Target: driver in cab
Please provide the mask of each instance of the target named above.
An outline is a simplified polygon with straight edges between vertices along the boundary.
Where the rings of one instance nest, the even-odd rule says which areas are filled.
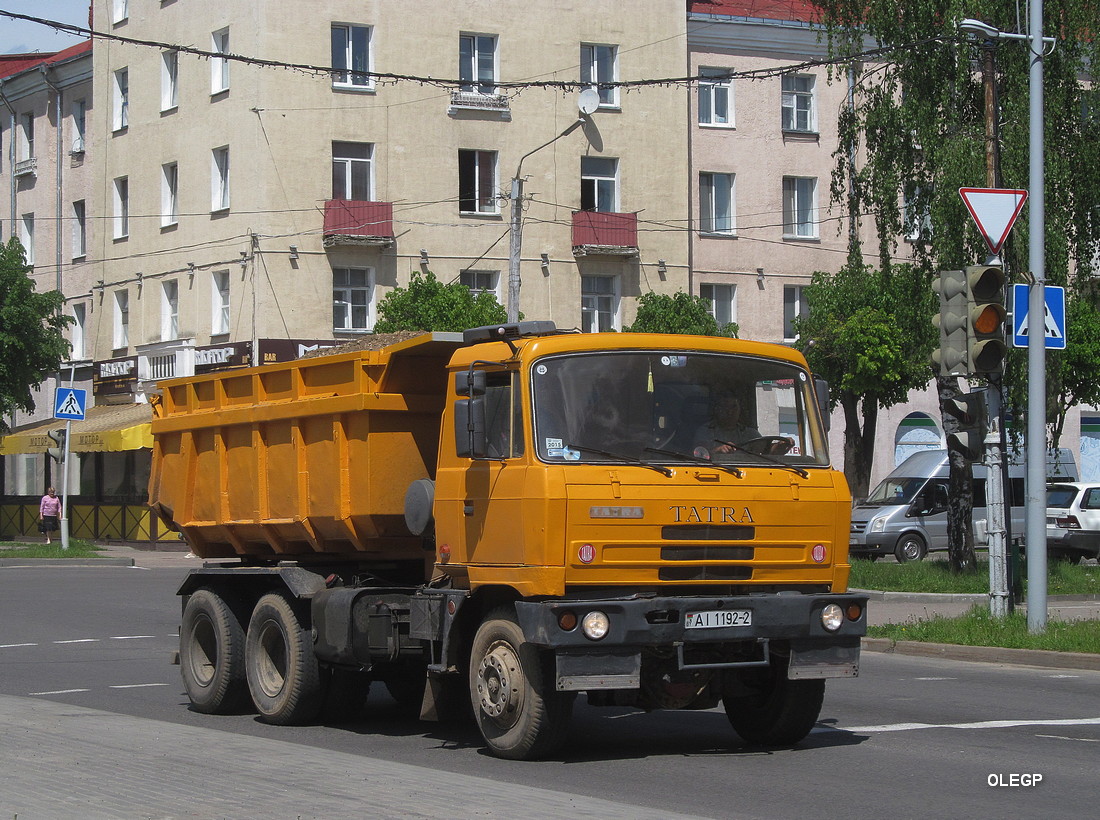
[[[721,454],[728,454],[739,449],[754,453],[778,455],[787,452],[791,445],[789,440],[776,437],[763,437],[758,429],[745,418],[742,397],[731,389],[719,389],[712,394],[710,404],[710,420],[698,428],[694,437],[695,455],[708,458]]]

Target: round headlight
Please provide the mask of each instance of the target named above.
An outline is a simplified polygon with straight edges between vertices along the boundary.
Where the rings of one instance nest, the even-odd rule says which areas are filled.
[[[825,629],[831,632],[837,631],[842,625],[844,618],[844,613],[840,606],[833,604],[828,604],[823,609],[821,615],[822,623]]]
[[[581,625],[583,634],[588,638],[592,640],[600,640],[606,636],[609,630],[609,619],[607,615],[600,611],[594,611],[585,615]]]

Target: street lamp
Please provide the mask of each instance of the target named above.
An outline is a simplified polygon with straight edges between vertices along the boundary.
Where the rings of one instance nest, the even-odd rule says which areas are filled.
[[[523,162],[526,158],[570,134],[585,123],[590,114],[594,112],[599,105],[599,93],[592,89],[585,89],[578,96],[579,117],[555,137],[523,155],[518,162],[516,172],[511,182],[510,198],[511,208],[509,262],[509,283],[507,313],[507,319],[510,323],[519,321],[520,288],[521,284],[520,269],[522,238],[522,201],[523,179],[521,171]]]
[[[1041,333],[1028,332],[1028,374],[1026,480],[1027,493],[1025,542],[1027,549],[1028,567],[1027,616],[1029,633],[1045,632],[1047,616],[1047,562],[1045,522],[1046,408],[1045,336]],[[1003,32],[981,21],[966,18],[959,25],[961,30],[990,40],[1003,39],[1026,40],[1030,42],[1029,103],[1029,265],[1032,277],[1029,287],[1028,311],[1032,327],[1042,327],[1035,321],[1045,313],[1045,197],[1043,113],[1043,45],[1055,39],[1042,37],[1043,0],[1032,0],[1028,35]]]

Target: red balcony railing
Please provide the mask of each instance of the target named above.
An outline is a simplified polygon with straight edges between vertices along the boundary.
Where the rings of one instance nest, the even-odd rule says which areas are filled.
[[[637,213],[624,213],[585,211],[577,211],[573,213],[572,234],[572,244],[575,252],[615,253],[631,255],[638,253]]]
[[[389,202],[375,202],[344,200],[329,200],[325,202],[324,223],[324,235],[326,245],[340,242],[345,239],[352,243],[359,242],[382,241],[389,242],[393,240],[393,205]]]

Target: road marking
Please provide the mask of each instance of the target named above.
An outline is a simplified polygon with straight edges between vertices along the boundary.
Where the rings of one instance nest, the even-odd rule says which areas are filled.
[[[918,677],[913,680],[924,681],[946,681],[957,680],[957,678],[951,677]]]
[[[54,641],[53,644],[75,644],[80,643],[99,642],[100,639],[92,639],[78,639],[72,640]]]
[[[117,685],[111,685],[107,688],[116,689],[127,689],[140,688],[153,687],[168,686],[168,683],[147,683],[143,684]]]
[[[987,729],[1035,726],[1067,726],[1100,725],[1100,717],[1094,718],[1034,720],[1003,720],[948,724],[910,723],[890,724],[848,727],[824,728],[814,731],[839,731],[853,733],[895,732],[928,729]]]
[[[27,693],[32,696],[56,695],[65,694],[87,692],[91,690],[81,688],[79,689],[75,689],[59,690]]]
[[[1080,675],[1062,674],[1055,674],[1046,676],[1051,679],[1076,679],[1081,677]]]
[[[1066,740],[1071,741],[1085,742],[1100,743],[1100,739],[1090,738],[1079,738],[1064,736],[1038,734],[1036,737],[1052,739]]]
[[[152,635],[132,635],[130,636],[113,636],[109,639],[114,640],[121,640],[144,639],[148,639],[156,637]]]
[[[0,645],[0,649],[9,648],[30,647],[39,645],[36,643],[19,643],[17,644]]]

